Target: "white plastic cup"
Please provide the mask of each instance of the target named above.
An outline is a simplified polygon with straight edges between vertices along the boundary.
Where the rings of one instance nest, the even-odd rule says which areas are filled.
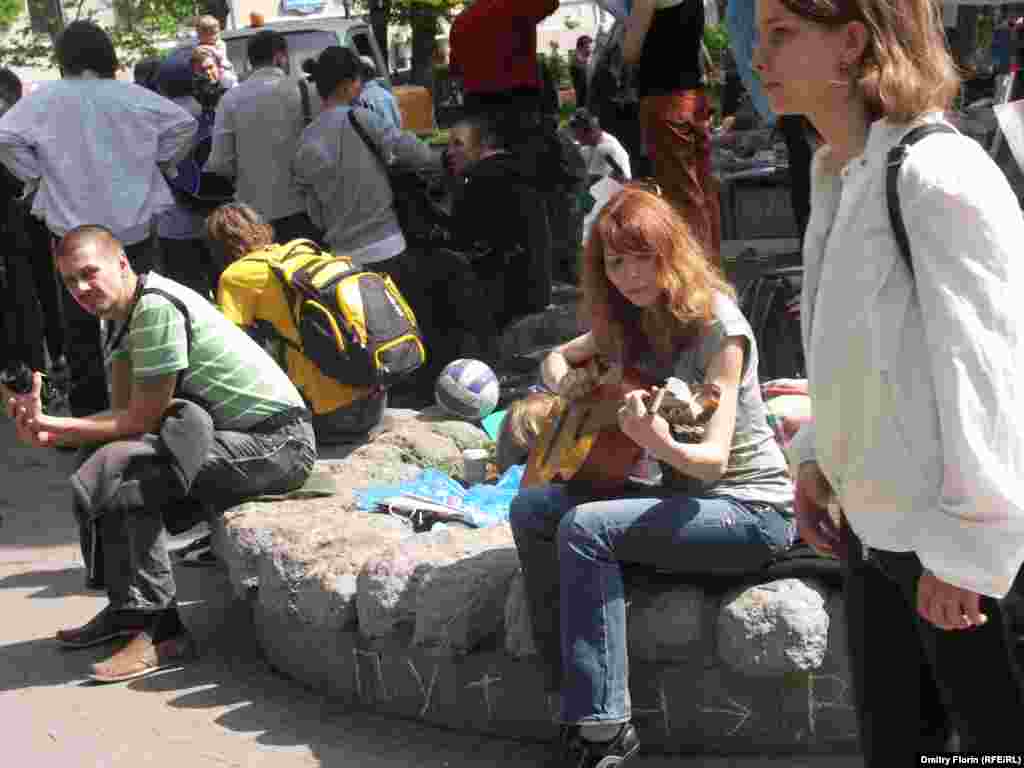
[[[473,485],[484,483],[486,480],[486,469],[488,453],[485,449],[465,449],[463,453],[464,470],[463,475],[464,479],[468,484]]]

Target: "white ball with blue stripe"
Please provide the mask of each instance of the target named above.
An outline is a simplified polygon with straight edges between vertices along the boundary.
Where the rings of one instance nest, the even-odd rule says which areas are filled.
[[[496,374],[485,362],[473,359],[457,359],[447,365],[438,378],[435,388],[436,403],[447,412],[459,418],[474,421],[482,419],[489,415],[496,407],[500,396],[500,387]]]

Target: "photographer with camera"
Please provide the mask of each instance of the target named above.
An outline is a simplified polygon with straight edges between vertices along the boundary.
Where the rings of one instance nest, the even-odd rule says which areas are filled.
[[[204,111],[215,111],[220,99],[228,89],[222,82],[223,70],[215,49],[211,47],[201,45],[191,50],[189,61],[191,66],[193,95]]]
[[[205,216],[211,208],[202,201],[212,192],[207,188],[211,180],[224,182],[218,177],[202,174],[202,167],[210,151],[216,108],[226,89],[220,83],[220,69],[217,57],[204,45],[191,50],[175,52],[161,66],[157,75],[157,87],[159,92],[195,117],[197,121],[197,130],[189,153],[168,176],[168,182],[175,196],[175,205],[162,213],[158,219],[157,226],[164,271],[170,278],[191,288],[206,298],[212,298],[221,269],[215,264],[203,239]],[[230,198],[228,186],[220,192]]]

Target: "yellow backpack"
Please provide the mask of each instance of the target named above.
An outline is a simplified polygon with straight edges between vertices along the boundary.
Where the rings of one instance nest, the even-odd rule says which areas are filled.
[[[322,251],[310,240],[297,240],[280,247],[267,260],[271,270],[283,286],[301,343],[301,351],[327,376],[343,384],[364,387],[388,387],[421,366],[426,360],[425,346],[413,312],[390,276],[356,266],[349,258]]]

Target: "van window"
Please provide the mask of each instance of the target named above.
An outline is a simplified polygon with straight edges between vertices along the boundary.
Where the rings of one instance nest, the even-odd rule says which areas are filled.
[[[318,30],[295,30],[283,32],[287,42],[289,55],[289,74],[301,74],[304,61],[314,58],[327,47],[342,44],[334,31]],[[241,79],[248,75],[252,70],[247,54],[248,37],[227,40],[228,55]]]

